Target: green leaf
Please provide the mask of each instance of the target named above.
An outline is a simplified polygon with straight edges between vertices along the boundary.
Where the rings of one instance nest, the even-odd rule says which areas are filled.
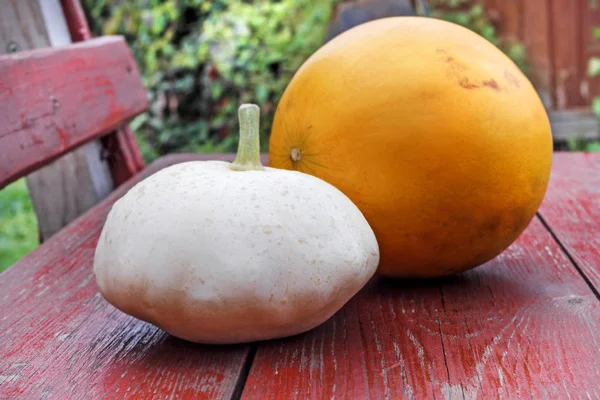
[[[471,15],[474,17],[478,17],[483,15],[484,14],[484,10],[482,5],[481,4],[477,4],[471,8]]]
[[[256,91],[256,98],[258,103],[260,104],[264,104],[267,100],[268,95],[269,93],[269,89],[266,84],[261,84],[257,86]]]
[[[216,99],[215,100],[220,98],[223,92],[223,86],[218,82],[213,82],[215,83],[211,84],[211,95],[212,99]]]
[[[590,152],[600,152],[600,141],[596,141],[591,143],[590,143],[586,146],[586,150]]]
[[[592,77],[600,75],[600,58],[596,57],[594,57],[589,60],[588,65],[588,75]]]
[[[600,97],[595,97],[592,101],[592,110],[595,115],[599,118],[600,118]]]
[[[135,131],[139,130],[142,125],[148,120],[148,116],[147,113],[142,113],[132,120],[130,124],[131,131]]]
[[[167,20],[164,14],[160,13],[155,13],[153,14],[152,25],[152,33],[156,35],[162,32],[165,27],[167,23]]]
[[[36,217],[30,199],[26,184],[25,179],[21,179],[3,188],[0,192],[0,271],[4,270],[24,256],[36,247],[38,243],[38,230]]]

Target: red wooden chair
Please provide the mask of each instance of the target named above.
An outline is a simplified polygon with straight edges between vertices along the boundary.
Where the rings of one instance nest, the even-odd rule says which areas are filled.
[[[232,160],[232,156],[171,155],[144,168],[134,139],[124,125],[147,106],[146,94],[126,43],[119,37],[103,37],[64,47],[0,56],[0,188],[93,138],[105,137],[112,153],[111,170],[118,187],[109,197],[77,219],[0,276],[0,399],[107,399],[130,398],[251,399],[324,398],[357,399],[513,397],[518,398],[600,398],[600,206],[600,157],[584,154],[556,154],[551,186],[540,213],[521,238],[498,259],[458,277],[424,282],[399,282],[375,279],[328,322],[303,335],[268,342],[231,346],[202,346],[175,339],[156,328],[117,311],[100,297],[92,273],[93,253],[106,216],[112,204],[139,180],[173,163],[209,157]],[[71,24],[72,35],[90,38],[82,17],[78,24]]]
[[[197,347],[162,335],[152,327],[139,325],[107,306],[98,295],[91,268],[94,248],[107,213],[114,202],[138,181],[169,165],[187,160],[213,158],[233,160],[233,155],[171,155],[145,167],[136,140],[126,124],[135,116],[145,111],[148,105],[147,95],[134,60],[124,39],[116,36],[93,39],[78,1],[62,1],[72,38],[80,42],[65,47],[39,49],[0,56],[0,189],[90,141],[102,137],[116,189],[109,197],[62,230],[0,276],[0,398],[116,398],[122,396],[145,398],[166,393],[181,393],[197,398],[229,397],[238,390],[240,378],[250,354],[250,346],[239,346],[221,350]],[[150,345],[137,366],[118,361],[123,352],[141,346]],[[121,366],[99,379],[96,373],[107,365]],[[184,378],[194,383],[179,387],[177,381]],[[120,336],[119,343],[114,342],[114,333]],[[99,335],[94,326],[105,332]]]

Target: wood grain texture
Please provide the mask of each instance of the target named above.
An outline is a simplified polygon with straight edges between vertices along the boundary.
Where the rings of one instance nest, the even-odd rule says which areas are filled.
[[[110,168],[112,180],[115,186],[119,186],[139,172],[145,167],[144,162],[133,133],[127,124],[112,134],[108,135],[103,138],[103,143],[106,153],[106,158]],[[91,39],[92,35],[84,13],[83,9],[79,0],[61,0],[61,4],[66,18],[69,31],[73,41],[77,42]]]
[[[540,215],[575,262],[600,294],[600,154],[589,154],[555,153],[550,186],[540,210]]]
[[[521,6],[523,12],[521,17],[522,23],[522,37],[518,38],[522,40],[527,52],[527,60],[530,65],[531,79],[538,90],[543,101],[548,108],[552,107],[549,89],[551,82],[551,44],[550,39],[551,35],[549,21],[550,17],[548,1],[523,1]]]
[[[582,41],[581,32],[582,20],[581,15],[582,0],[552,0],[551,15],[551,28],[553,48],[554,90],[553,96],[555,108],[563,109],[587,104],[581,93],[581,82],[584,77],[586,69],[582,62]]]
[[[233,155],[199,156],[166,156],[150,166],[143,173],[114,192],[103,202],[96,206],[5,272],[0,275],[0,297],[3,309],[0,326],[0,398],[30,399],[45,398],[67,399],[172,398],[215,399],[231,398],[239,383],[240,375],[248,359],[250,346],[200,346],[173,338],[154,327],[121,313],[104,301],[98,292],[92,272],[93,253],[104,221],[111,205],[141,178],[174,163],[199,159],[232,159]]]
[[[503,0],[495,2],[495,6],[499,13],[500,22],[501,22],[499,26],[501,35],[505,38],[513,40],[519,40],[523,37],[524,25],[526,21],[523,20],[523,10],[524,0]]]
[[[600,134],[598,121],[598,117],[592,112],[590,108],[584,108],[582,109],[574,109],[550,111],[548,113],[552,131],[552,136],[555,143],[564,143],[572,138],[586,140],[596,140],[600,138]]]
[[[513,246],[491,263],[456,277],[427,281],[404,281],[375,279],[328,322],[305,334],[260,344],[241,397],[246,399],[315,398],[365,399],[432,398],[600,398],[600,303],[546,228],[536,219]],[[243,383],[243,372],[251,361],[251,346],[198,346],[175,339],[153,327],[118,312],[99,297],[91,271],[93,250],[110,205],[135,183],[131,181],[0,276],[0,297],[5,311],[0,320],[0,398],[46,398],[231,398]],[[546,219],[548,204],[565,204],[565,199],[551,197],[561,192],[561,178],[571,183],[576,176],[595,176],[582,181],[596,183],[600,172],[597,155],[556,155],[551,188],[541,214]],[[599,234],[597,216],[586,208],[596,206],[597,195],[573,214],[565,214],[567,223],[576,219],[589,222],[577,228],[594,238]],[[231,154],[212,155],[174,155],[163,158],[146,169],[136,180],[173,163],[204,159],[234,160]],[[577,209],[579,202],[570,198],[566,204]],[[590,193],[577,189],[577,199]]]
[[[243,393],[242,399],[372,399],[427,398],[450,399],[495,398],[600,398],[600,348],[597,333],[600,329],[600,303],[542,224],[536,218],[520,239],[497,259],[477,269],[455,277],[433,281],[413,282],[376,279],[329,321],[311,332],[284,340],[262,343],[259,347]]]
[[[592,48],[598,44],[591,34],[595,0],[471,0],[471,4],[477,1],[484,4],[487,12],[500,34],[502,40],[515,39],[526,46],[527,60],[530,65],[530,77],[538,90],[545,105],[549,108],[562,110],[588,106],[594,94],[598,92],[597,85],[600,80],[587,78],[587,64]]]
[[[42,49],[0,56],[0,101],[4,105],[0,110],[0,120],[5,122],[0,128],[0,146],[3,150],[3,156],[0,160],[0,183],[1,187],[53,160],[65,153],[112,130],[146,109],[147,105],[146,93],[131,55],[122,37],[104,37],[57,49]]]
[[[15,52],[38,47],[48,47],[50,44],[41,11],[36,0],[0,0],[0,33],[0,54]]]

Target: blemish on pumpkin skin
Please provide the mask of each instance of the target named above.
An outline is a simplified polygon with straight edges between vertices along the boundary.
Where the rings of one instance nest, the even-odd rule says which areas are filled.
[[[496,232],[502,225],[504,221],[502,215],[497,215],[489,218],[482,223],[480,233],[481,231],[486,232]]]
[[[451,72],[454,73],[464,72],[464,71],[468,70],[468,67],[462,63],[456,60],[453,56],[449,55],[446,53],[444,53],[445,55],[439,57],[438,60],[443,62],[447,64],[450,69]]]
[[[498,91],[500,90],[498,83],[493,79],[491,79],[489,80],[483,81],[483,85],[490,88],[495,90]]]
[[[517,88],[520,88],[520,83],[518,79],[510,72],[507,70],[505,70],[504,76],[508,83]]]
[[[468,78],[464,77],[459,79],[459,85],[464,88],[467,89],[473,89],[480,88],[480,86],[479,85],[475,83],[470,81]]]

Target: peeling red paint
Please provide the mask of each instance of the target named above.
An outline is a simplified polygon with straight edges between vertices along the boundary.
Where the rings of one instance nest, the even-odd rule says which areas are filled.
[[[44,141],[38,136],[32,133],[31,137],[32,139],[32,143],[35,147],[35,145],[44,144]]]
[[[53,121],[53,125],[58,135],[61,147],[63,149],[67,147],[69,138],[69,134],[62,128],[54,122]]]
[[[80,44],[59,48],[33,50],[27,54],[18,54],[0,61],[0,95],[4,104],[0,109],[0,120],[7,122],[0,126],[0,147],[3,153],[12,155],[0,159],[0,186],[32,172],[77,146],[112,132],[147,108],[148,100],[145,89],[134,67],[129,74],[122,65],[135,65],[124,39],[115,37],[103,37]],[[28,87],[17,91],[18,82],[29,82]],[[9,87],[14,89],[13,95],[5,96]],[[114,168],[123,168],[123,157]],[[136,155],[137,163],[143,165],[143,160]]]
[[[22,112],[20,115],[21,129],[25,130],[29,128],[30,125],[29,122],[26,117]]]

